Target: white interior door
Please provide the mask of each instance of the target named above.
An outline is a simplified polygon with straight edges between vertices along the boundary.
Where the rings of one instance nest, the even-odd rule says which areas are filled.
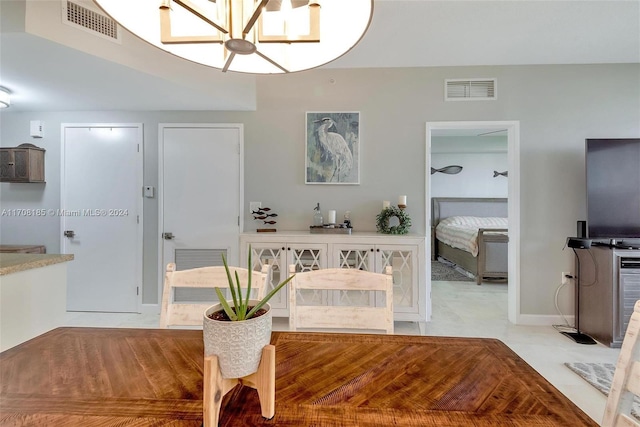
[[[221,265],[221,253],[225,254],[230,265],[238,265],[239,234],[241,229],[240,219],[242,182],[242,125],[201,125],[181,124],[177,125],[160,125],[160,154],[161,213],[160,217],[162,269],[170,262],[175,262],[178,270],[213,265]]]
[[[60,212],[62,232],[62,253],[74,255],[74,259],[68,266],[67,310],[76,311],[137,312],[140,299],[142,253],[141,234],[142,146],[142,125],[63,125],[62,195]]]

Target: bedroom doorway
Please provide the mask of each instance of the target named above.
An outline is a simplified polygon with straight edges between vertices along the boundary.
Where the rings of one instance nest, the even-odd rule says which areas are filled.
[[[437,147],[439,138],[444,137],[455,137],[468,143],[472,143],[473,138],[492,136],[494,147],[489,150],[496,151],[495,144],[496,136],[503,135],[506,139],[506,169],[502,170],[497,166],[492,172],[497,175],[494,179],[500,178],[506,187],[506,193],[508,200],[508,221],[509,233],[508,253],[507,316],[510,323],[518,324],[520,315],[519,286],[519,278],[520,202],[518,189],[520,173],[519,166],[519,121],[460,121],[458,122],[427,122],[426,127],[426,199],[425,213],[426,228],[433,234],[432,225],[432,183],[437,182],[437,178],[432,178],[432,173],[444,176],[449,175],[454,175],[458,169],[451,166],[462,166],[463,170],[465,165],[442,165],[432,163],[433,158],[438,156],[433,152],[434,142]],[[495,196],[495,194],[477,193],[470,192],[465,194],[455,194],[459,197]],[[427,250],[431,261],[434,244],[434,240],[432,235],[432,245]],[[431,268],[428,269],[429,291],[431,291]],[[456,150],[463,151],[462,144],[458,144]],[[473,280],[465,286],[476,286]],[[491,185],[499,185],[501,181],[494,181]],[[476,139],[478,144],[483,140]],[[469,171],[473,166],[468,166]],[[493,191],[501,191],[494,188]]]

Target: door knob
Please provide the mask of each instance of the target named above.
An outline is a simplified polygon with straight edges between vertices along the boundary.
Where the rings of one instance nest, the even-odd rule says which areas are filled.
[[[161,236],[166,240],[172,240],[176,237],[170,232],[166,232]]]
[[[65,237],[71,238],[75,237],[75,232],[72,230],[67,230],[63,233]]]

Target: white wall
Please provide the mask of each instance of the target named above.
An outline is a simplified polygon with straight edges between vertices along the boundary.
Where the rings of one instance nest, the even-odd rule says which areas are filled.
[[[503,172],[508,169],[507,142],[507,136],[492,137],[482,136],[471,137],[461,136],[436,136],[432,138],[431,157],[431,167],[438,169],[451,165],[463,166],[461,172],[457,174],[450,174],[435,172],[431,177],[431,197],[508,197],[508,178],[501,176],[494,177],[494,171]]]
[[[257,77],[258,107],[256,112],[94,112],[0,113],[2,146],[12,146],[28,140],[29,120],[44,120],[46,137],[39,143],[47,149],[47,183],[43,189],[23,184],[0,184],[1,207],[37,207],[56,208],[59,204],[60,122],[143,122],[145,137],[145,184],[157,186],[158,141],[156,124],[164,122],[208,122],[245,123],[245,201],[261,201],[279,213],[277,229],[306,229],[310,224],[315,203],[336,209],[339,217],[347,210],[351,210],[354,227],[362,231],[375,230],[375,218],[383,200],[396,200],[399,194],[408,194],[408,213],[413,219],[412,231],[424,235],[425,177],[425,123],[431,121],[520,120],[521,135],[521,314],[555,315],[553,299],[560,272],[573,270],[573,254],[563,249],[565,237],[575,234],[575,221],[585,218],[584,138],[613,137],[638,137],[640,133],[640,66],[636,64],[614,65],[466,67],[331,70],[321,69],[287,75]],[[305,111],[361,111],[361,185],[304,185]],[[2,217],[0,241],[4,243],[45,243],[49,251],[54,252],[60,241],[57,220],[9,219]],[[444,78],[494,77],[498,79],[498,101],[443,102]],[[157,302],[157,199],[145,199],[145,245],[143,302]],[[246,211],[245,223],[248,230],[255,225]],[[563,312],[571,312],[564,302]],[[568,289],[563,301],[571,296]]]

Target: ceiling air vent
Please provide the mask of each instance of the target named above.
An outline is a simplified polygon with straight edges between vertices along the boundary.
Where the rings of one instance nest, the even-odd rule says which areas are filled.
[[[445,79],[445,101],[470,100],[497,100],[496,89],[496,79]]]
[[[119,31],[118,25],[116,21],[104,14],[68,0],[63,0],[62,18],[64,23],[115,42],[120,42]]]

